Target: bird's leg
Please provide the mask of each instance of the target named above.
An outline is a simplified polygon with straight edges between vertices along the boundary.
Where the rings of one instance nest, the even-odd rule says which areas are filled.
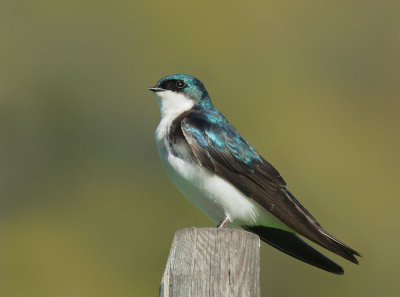
[[[218,229],[221,228],[225,227],[230,221],[228,217],[224,217],[226,218],[219,224],[217,226]]]

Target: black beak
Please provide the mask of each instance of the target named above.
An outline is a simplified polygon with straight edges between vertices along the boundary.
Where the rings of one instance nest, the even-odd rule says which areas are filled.
[[[155,86],[153,87],[149,87],[148,90],[155,92],[165,91],[163,90],[165,89]]]

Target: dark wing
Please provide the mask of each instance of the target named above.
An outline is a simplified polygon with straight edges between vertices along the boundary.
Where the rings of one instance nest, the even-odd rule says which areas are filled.
[[[248,144],[225,118],[220,115],[201,113],[194,111],[184,114],[175,125],[177,130],[176,135],[182,133],[194,156],[195,162],[211,171],[216,173],[231,183],[247,196],[253,199],[261,206],[289,227],[307,238],[354,263],[359,263],[354,256],[360,254],[344,244],[324,230],[311,214],[307,211],[285,187],[286,183],[275,168],[265,160]],[[181,131],[178,130],[180,125]]]

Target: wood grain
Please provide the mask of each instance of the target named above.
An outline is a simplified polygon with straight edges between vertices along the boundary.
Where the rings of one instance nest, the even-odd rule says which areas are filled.
[[[210,228],[188,228],[176,232],[160,287],[160,297],[199,297],[203,296],[216,297],[260,297],[259,274],[259,251],[260,241],[256,235],[242,230],[227,228],[222,229]]]

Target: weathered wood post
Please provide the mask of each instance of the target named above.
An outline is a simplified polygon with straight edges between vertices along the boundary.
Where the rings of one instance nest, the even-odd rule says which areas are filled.
[[[201,297],[205,296],[216,297],[260,297],[259,274],[259,268],[260,258],[259,253],[260,241],[256,235],[242,230],[227,228],[220,229],[214,228],[188,228],[176,232],[162,280],[160,290],[160,297]]]

